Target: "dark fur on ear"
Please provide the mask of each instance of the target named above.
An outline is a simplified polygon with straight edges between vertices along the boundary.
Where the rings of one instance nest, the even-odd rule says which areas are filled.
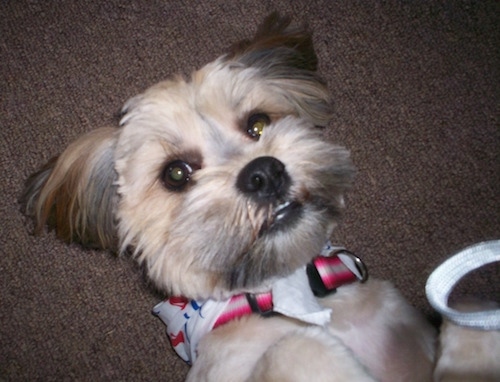
[[[115,184],[117,176],[114,169],[114,149],[118,130],[114,128],[102,128],[91,132],[81,137],[70,145],[60,156],[52,159],[38,172],[33,175],[27,180],[24,192],[20,200],[26,214],[33,217],[35,221],[35,233],[41,232],[46,224],[55,229],[58,236],[68,242],[77,242],[90,247],[117,249],[115,222],[113,214],[118,197]]]
[[[276,13],[272,13],[261,24],[252,40],[244,40],[232,46],[230,53],[225,57],[229,60],[234,60],[246,66],[259,68],[263,76],[278,88],[282,90],[285,97],[293,103],[300,117],[310,119],[316,126],[325,126],[332,117],[332,106],[326,84],[316,72],[318,60],[313,47],[312,36],[305,26],[292,26],[289,17],[281,17]]]

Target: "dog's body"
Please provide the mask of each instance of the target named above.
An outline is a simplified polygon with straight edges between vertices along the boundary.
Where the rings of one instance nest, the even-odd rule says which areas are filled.
[[[252,315],[229,323],[211,332],[200,342],[198,358],[190,372],[191,381],[367,381],[431,381],[434,347],[434,330],[409,306],[395,289],[387,282],[373,280],[363,284],[353,284],[339,288],[336,293],[320,299],[321,304],[332,309],[332,320],[326,328],[308,325],[279,316],[267,318]]]
[[[238,293],[256,293],[266,291],[277,280],[304,266],[318,253],[332,232],[343,204],[343,194],[351,182],[353,170],[347,150],[322,140],[315,126],[326,126],[331,114],[327,88],[316,73],[316,61],[310,35],[302,29],[290,27],[288,20],[272,15],[261,27],[253,40],[235,45],[231,52],[194,73],[189,80],[178,78],[160,83],[126,103],[120,129],[102,128],[80,138],[29,180],[24,199],[28,213],[34,215],[40,230],[48,221],[63,239],[98,247],[132,251],[156,286],[168,293],[195,299],[226,299]],[[284,316],[262,317],[251,315],[228,323],[207,334],[198,345],[198,358],[190,372],[190,380],[235,381],[239,380],[420,381],[431,380],[434,351],[434,331],[404,300],[390,284],[377,281],[341,287],[336,293],[318,300],[322,305],[333,309],[329,326],[310,325]]]

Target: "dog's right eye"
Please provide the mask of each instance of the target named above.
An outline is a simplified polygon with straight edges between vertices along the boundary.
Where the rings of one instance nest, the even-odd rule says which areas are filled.
[[[187,184],[190,180],[193,172],[193,167],[188,163],[184,161],[180,160],[176,160],[167,164],[164,168],[161,174],[161,178],[166,188],[172,191],[182,191]]]
[[[247,121],[247,128],[246,132],[253,140],[258,140],[262,134],[264,130],[271,122],[270,118],[267,114],[261,113],[251,114]]]

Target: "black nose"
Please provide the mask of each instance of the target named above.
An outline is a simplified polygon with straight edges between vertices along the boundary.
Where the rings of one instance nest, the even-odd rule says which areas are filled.
[[[236,185],[240,191],[252,197],[257,201],[270,202],[277,200],[286,195],[291,181],[283,163],[274,157],[264,156],[255,159],[248,163],[241,171],[238,176]]]

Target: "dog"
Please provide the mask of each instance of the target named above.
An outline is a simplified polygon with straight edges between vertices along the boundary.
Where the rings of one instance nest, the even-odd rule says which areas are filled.
[[[206,317],[208,306],[224,305],[243,295],[243,303],[249,312],[216,326],[213,319],[185,355],[192,364],[187,380],[196,381],[431,381],[435,342],[434,328],[404,300],[400,293],[387,281],[350,282],[319,298],[310,290],[309,265],[324,250],[344,207],[344,195],[351,185],[355,171],[347,149],[325,141],[319,132],[332,118],[332,103],[325,82],[320,78],[311,34],[305,26],[294,26],[289,19],[273,13],[263,22],[252,39],[235,43],[228,52],[186,78],[173,77],[152,87],[125,103],[120,126],[99,128],[76,140],[28,180],[22,200],[27,214],[33,216],[39,233],[48,223],[64,241],[77,242],[90,247],[130,253],[146,270],[148,277],[158,289],[175,298],[169,300],[169,309],[191,309],[189,314]],[[259,307],[259,296],[267,296],[272,291],[272,312]],[[173,341],[186,343],[186,337],[169,329]],[[324,259],[336,258],[336,251],[329,246]]]

